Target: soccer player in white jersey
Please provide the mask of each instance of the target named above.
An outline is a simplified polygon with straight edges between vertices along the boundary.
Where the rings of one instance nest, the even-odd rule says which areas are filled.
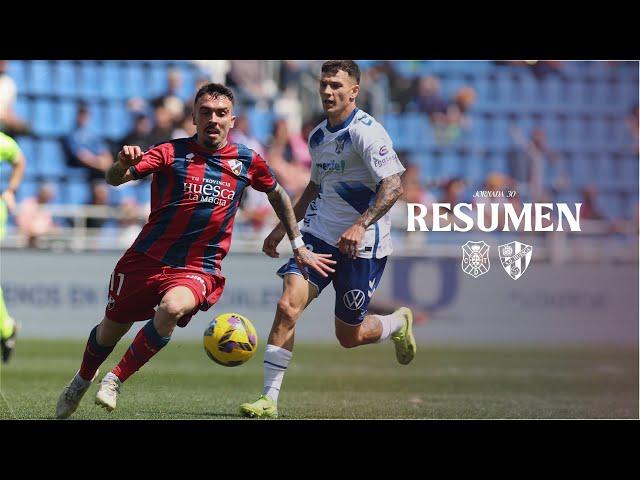
[[[341,345],[348,348],[392,339],[395,345],[397,360],[402,364],[408,364],[415,357],[416,345],[412,330],[412,311],[404,307],[387,316],[367,315],[367,306],[380,281],[388,256],[392,250],[388,211],[403,192],[400,177],[405,170],[393,148],[392,141],[383,127],[372,117],[356,107],[355,101],[359,92],[360,70],[354,61],[327,61],[322,65],[319,92],[327,118],[312,131],[309,137],[309,147],[312,158],[311,180],[294,208],[298,222],[304,217],[303,234],[292,242],[303,245],[316,253],[331,254],[336,263],[335,272],[325,277],[310,271],[300,270],[292,258],[276,272],[283,278],[284,286],[268,341],[264,361],[264,393],[256,402],[241,404],[240,411],[244,416],[274,418],[278,416],[277,401],[284,374],[292,357],[295,324],[304,310],[331,281],[336,292],[335,313],[335,332]],[[270,257],[279,258],[277,247],[286,233],[283,226],[279,223],[264,241],[263,250]]]

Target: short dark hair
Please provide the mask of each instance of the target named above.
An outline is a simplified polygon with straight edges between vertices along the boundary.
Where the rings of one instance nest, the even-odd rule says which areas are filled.
[[[194,105],[196,104],[199,98],[206,94],[216,98],[219,96],[226,96],[234,105],[234,95],[231,89],[222,84],[214,83],[209,83],[204,85],[200,88],[196,94],[194,101]]]
[[[328,73],[334,75],[340,70],[344,71],[359,84],[360,82],[360,70],[357,64],[352,60],[330,60],[322,63],[321,73]]]

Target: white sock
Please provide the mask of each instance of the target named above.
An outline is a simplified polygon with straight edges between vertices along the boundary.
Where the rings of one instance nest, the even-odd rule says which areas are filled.
[[[382,325],[382,333],[380,337],[376,343],[380,343],[384,341],[399,330],[404,326],[405,320],[403,316],[398,314],[394,312],[394,313],[385,316],[379,315],[375,316],[381,321]]]
[[[267,344],[264,360],[264,389],[263,394],[269,396],[274,402],[278,401],[279,393],[285,372],[292,357],[292,352],[280,347],[273,345]]]

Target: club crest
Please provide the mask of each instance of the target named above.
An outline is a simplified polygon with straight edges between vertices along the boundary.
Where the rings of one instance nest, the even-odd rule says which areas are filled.
[[[229,166],[235,175],[238,176],[241,174],[242,170],[242,162],[236,159],[232,160],[228,160],[227,162]]]
[[[524,244],[520,242],[515,241],[499,246],[499,254],[502,265],[506,272],[512,279],[516,280],[522,276],[528,267],[532,257],[532,246]]]
[[[488,272],[490,267],[490,262],[488,254],[490,247],[484,241],[476,242],[468,241],[462,246],[463,254],[462,264],[461,265],[464,272],[476,278]]]

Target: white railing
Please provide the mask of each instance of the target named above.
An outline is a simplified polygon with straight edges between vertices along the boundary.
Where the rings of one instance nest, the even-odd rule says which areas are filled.
[[[609,223],[600,221],[582,221],[581,232],[496,233],[472,232],[466,235],[425,232],[408,232],[396,229],[392,231],[394,240],[394,250],[397,255],[460,258],[461,245],[472,235],[474,241],[484,241],[495,248],[499,244],[515,240],[534,246],[536,259],[559,264],[569,262],[591,263],[596,262],[638,262],[638,227],[628,224],[627,230],[613,234]],[[51,204],[45,208],[59,223],[54,230],[37,238],[31,247],[51,251],[113,251],[127,249],[148,218],[148,209],[143,207],[127,212],[117,207],[89,205],[73,205]],[[246,221],[242,210],[238,210],[234,228],[233,251],[237,253],[261,253],[265,233],[253,231]],[[105,236],[105,227],[87,228],[87,218],[122,221],[136,219],[140,226],[129,226],[127,230],[117,227],[110,229],[111,235]],[[9,226],[1,248],[24,248],[29,246],[28,239],[14,226]],[[60,226],[61,219],[66,219],[70,225]],[[284,241],[280,251],[286,252],[288,247]]]

